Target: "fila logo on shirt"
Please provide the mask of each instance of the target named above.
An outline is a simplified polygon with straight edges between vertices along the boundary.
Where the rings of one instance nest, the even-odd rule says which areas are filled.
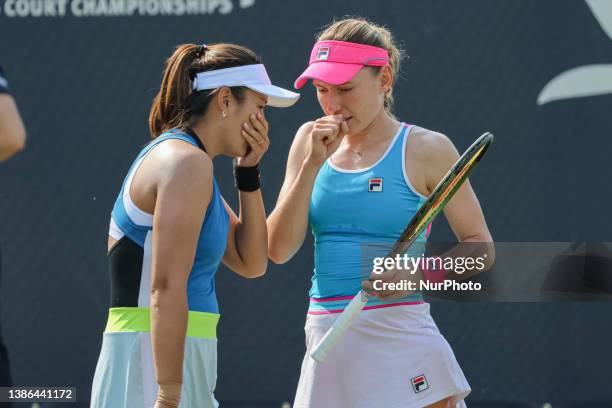
[[[428,383],[424,374],[422,374],[418,376],[411,379],[411,383],[415,393],[419,393],[420,392],[428,389],[429,387]]]
[[[371,192],[382,192],[383,190],[383,179],[381,178],[371,178],[373,179],[369,179],[368,186],[368,191]]]
[[[322,46],[320,47],[319,47],[317,52],[317,56],[316,60],[319,61],[321,61],[328,60],[329,56],[330,48],[329,46]]]

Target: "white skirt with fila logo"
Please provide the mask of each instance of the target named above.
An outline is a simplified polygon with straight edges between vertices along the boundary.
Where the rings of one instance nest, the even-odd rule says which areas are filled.
[[[308,315],[305,328],[306,336],[306,354],[303,361],[300,378],[293,408],[420,408],[447,398],[452,398],[451,408],[465,408],[464,398],[472,391],[449,345],[440,333],[429,312],[429,303],[382,308],[363,311],[330,354],[324,363],[317,363],[308,355],[338,316],[333,314]]]

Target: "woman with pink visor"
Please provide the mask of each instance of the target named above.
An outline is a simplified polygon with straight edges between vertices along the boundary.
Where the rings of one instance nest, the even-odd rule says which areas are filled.
[[[276,263],[285,263],[302,247],[309,225],[315,238],[314,271],[305,329],[307,347],[294,404],[294,408],[439,408],[464,407],[470,387],[449,345],[439,331],[420,292],[378,290],[373,281],[394,282],[409,279],[410,271],[397,269],[371,276],[374,253],[384,256],[401,234],[405,226],[460,155],[446,136],[396,119],[392,112],[393,101],[392,92],[399,69],[401,54],[389,30],[357,17],[334,22],[321,32],[311,53],[309,66],[294,84],[299,89],[311,79],[324,115],[299,127],[290,151],[285,178],[276,207],[268,218],[269,258]],[[467,182],[446,206],[445,215],[460,242],[493,242],[480,206],[471,186]],[[324,363],[316,363],[309,354],[353,297],[362,287],[374,295]],[[408,255],[423,254],[428,231],[412,246]],[[488,268],[495,258],[492,246],[488,250]],[[449,271],[446,278],[457,279],[457,275]]]

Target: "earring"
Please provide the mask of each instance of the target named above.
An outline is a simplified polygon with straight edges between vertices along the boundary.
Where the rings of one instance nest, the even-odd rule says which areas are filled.
[[[226,116],[226,111],[222,111],[222,117],[225,118]]]

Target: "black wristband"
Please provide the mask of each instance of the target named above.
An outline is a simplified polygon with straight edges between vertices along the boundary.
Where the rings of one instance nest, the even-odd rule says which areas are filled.
[[[235,186],[238,190],[248,192],[252,192],[258,190],[260,187],[260,177],[259,166],[257,165],[249,167],[238,166],[234,160],[234,172]]]

